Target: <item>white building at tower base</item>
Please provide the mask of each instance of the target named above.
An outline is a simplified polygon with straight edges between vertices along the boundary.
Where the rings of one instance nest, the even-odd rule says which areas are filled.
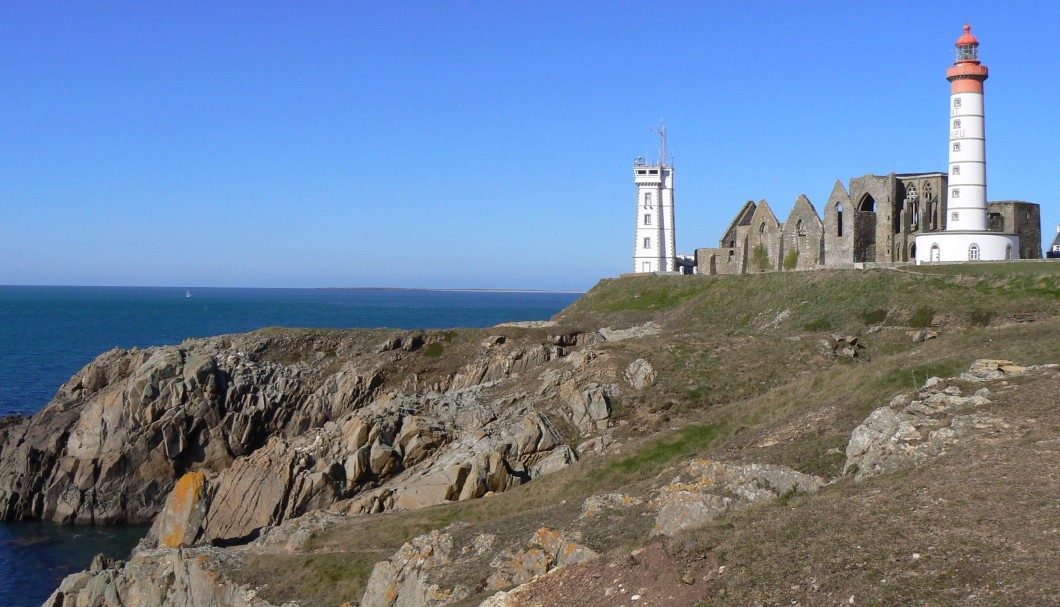
[[[1018,235],[980,231],[947,231],[916,235],[916,263],[947,262],[958,262],[984,260],[999,260],[1018,259],[1019,239]]]

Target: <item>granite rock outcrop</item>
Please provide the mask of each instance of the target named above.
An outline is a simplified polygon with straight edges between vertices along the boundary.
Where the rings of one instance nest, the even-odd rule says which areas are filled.
[[[768,464],[738,465],[699,459],[682,464],[677,477],[657,490],[651,504],[657,513],[652,534],[671,535],[680,530],[701,525],[734,510],[764,500],[771,500],[789,494],[814,492],[825,485],[823,479],[798,472],[783,466]]]
[[[64,523],[112,523],[156,521],[144,546],[186,546],[215,541],[246,541],[263,528],[320,508],[348,514],[413,509],[500,492],[576,462],[579,456],[553,422],[576,418],[585,436],[606,428],[610,414],[608,385],[592,382],[591,347],[604,339],[596,333],[519,331],[512,337],[494,333],[466,344],[445,362],[424,353],[430,346],[450,348],[451,332],[358,331],[350,332],[267,330],[249,334],[187,341],[178,346],[109,351],[88,365],[35,417],[11,421],[0,430],[0,519],[44,519]],[[513,380],[563,362],[575,358],[579,376],[566,375],[561,389],[534,396]]]
[[[106,567],[101,563],[88,570],[67,576],[46,601],[43,607],[108,607],[134,604],[138,607],[160,607],[174,605],[190,605],[240,607],[293,607],[294,605],[275,605],[257,596],[256,590],[234,582],[226,572],[241,565],[241,554],[212,547],[201,547],[187,550],[171,549],[142,550],[127,562],[115,562]]]
[[[361,601],[362,607],[439,607],[462,601],[473,595],[515,587],[555,569],[596,557],[596,552],[580,544],[564,532],[547,528],[538,529],[524,545],[507,545],[493,534],[474,534],[456,542],[454,535],[462,527],[458,525],[452,529],[435,530],[410,540],[388,559],[375,565]],[[454,571],[486,571],[488,575],[475,585],[452,581]]]
[[[1001,432],[1011,427],[1002,416],[975,411],[992,403],[990,387],[980,387],[970,396],[964,396],[959,382],[978,384],[1003,380],[1057,367],[1049,365],[1023,367],[1006,360],[979,359],[973,362],[968,371],[948,380],[930,377],[916,394],[899,394],[886,406],[875,409],[853,432],[846,449],[846,460],[843,471],[859,480],[922,464],[941,455],[957,443],[985,434]]]

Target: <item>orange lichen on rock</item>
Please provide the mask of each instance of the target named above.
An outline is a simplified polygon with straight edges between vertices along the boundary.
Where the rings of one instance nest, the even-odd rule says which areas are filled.
[[[159,515],[158,528],[160,546],[174,548],[191,545],[198,534],[205,512],[205,500],[203,499],[205,486],[205,476],[202,471],[188,472],[180,478],[167,499],[164,509]]]

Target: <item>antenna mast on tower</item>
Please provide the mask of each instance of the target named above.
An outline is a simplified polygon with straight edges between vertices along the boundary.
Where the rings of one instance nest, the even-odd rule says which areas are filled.
[[[658,134],[660,138],[659,151],[659,166],[667,166],[667,137],[666,128],[664,122],[660,119],[660,127],[656,129],[655,128],[651,129]]]

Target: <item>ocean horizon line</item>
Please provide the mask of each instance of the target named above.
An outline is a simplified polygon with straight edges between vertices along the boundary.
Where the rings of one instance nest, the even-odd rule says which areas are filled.
[[[427,292],[468,292],[491,293],[532,293],[583,294],[589,291],[581,289],[526,289],[504,288],[457,288],[435,287],[385,287],[377,286],[355,287],[270,287],[248,286],[181,286],[159,285],[87,285],[65,284],[1,284],[0,288],[70,288],[131,289],[162,289],[185,290],[208,289],[255,290],[294,290],[317,291],[404,291]]]

